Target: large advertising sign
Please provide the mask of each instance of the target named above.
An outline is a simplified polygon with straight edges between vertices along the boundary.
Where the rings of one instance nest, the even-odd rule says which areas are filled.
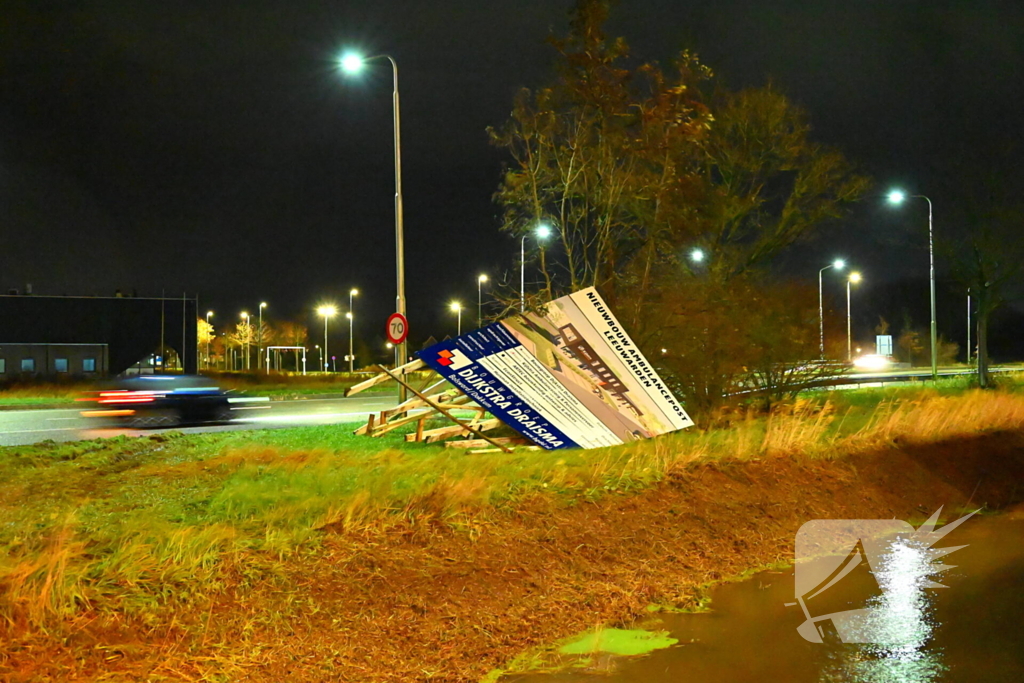
[[[431,346],[416,355],[493,415],[546,449],[610,446],[675,431],[693,424],[683,408],[592,287],[549,302],[544,317],[528,312]]]

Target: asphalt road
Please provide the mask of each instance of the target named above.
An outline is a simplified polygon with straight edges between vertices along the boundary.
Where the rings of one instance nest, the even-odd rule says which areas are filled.
[[[231,423],[214,425],[175,427],[174,430],[187,433],[280,428],[313,425],[352,423],[364,420],[369,413],[387,409],[397,404],[397,397],[390,394],[367,394],[350,398],[315,399],[244,403],[234,405],[236,417]],[[156,429],[127,429],[99,419],[81,417],[78,408],[68,409],[0,411],[0,446],[24,445],[48,440],[59,441],[74,441],[109,437],[121,435],[142,436],[168,430]],[[860,386],[876,386],[896,380],[930,376],[930,369],[916,369],[878,372],[855,372],[845,377],[851,382],[828,388],[835,389],[854,389]],[[970,373],[970,369],[956,368],[942,368],[939,373],[945,376]],[[1021,369],[1016,367],[999,367],[992,371],[1008,371]]]
[[[174,427],[175,431],[190,433],[278,428],[358,422],[365,419],[367,415],[397,405],[397,396],[390,394],[374,394],[349,398],[296,400],[234,404],[235,419],[226,424]],[[121,435],[142,436],[168,430],[156,429],[127,429],[99,418],[86,418],[81,416],[78,408],[67,409],[0,411],[0,446],[24,445],[49,440],[62,442],[112,437]]]

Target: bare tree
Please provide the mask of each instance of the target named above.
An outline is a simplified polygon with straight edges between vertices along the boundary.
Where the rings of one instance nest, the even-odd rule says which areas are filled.
[[[983,213],[980,221],[974,225],[966,243],[946,244],[944,250],[951,261],[954,275],[969,291],[976,308],[977,372],[979,386],[983,388],[990,386],[988,342],[988,328],[991,315],[1009,300],[1012,283],[1019,279],[1024,265],[1024,249],[1021,245],[1020,235],[1024,225],[1024,211],[1017,208],[993,207]]]

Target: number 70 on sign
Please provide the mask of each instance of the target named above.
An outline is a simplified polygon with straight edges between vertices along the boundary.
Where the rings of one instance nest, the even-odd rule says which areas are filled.
[[[396,312],[389,316],[387,323],[387,336],[389,341],[395,344],[401,344],[407,338],[408,332],[408,321],[404,315]]]

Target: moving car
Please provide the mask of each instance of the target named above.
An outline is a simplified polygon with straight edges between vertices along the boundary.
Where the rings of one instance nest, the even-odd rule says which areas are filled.
[[[94,396],[78,399],[97,403],[96,408],[82,411],[82,416],[91,417],[115,418],[132,427],[168,427],[187,424],[231,421],[232,412],[228,395],[206,377],[183,375],[148,375],[119,381],[114,387],[97,392]]]

